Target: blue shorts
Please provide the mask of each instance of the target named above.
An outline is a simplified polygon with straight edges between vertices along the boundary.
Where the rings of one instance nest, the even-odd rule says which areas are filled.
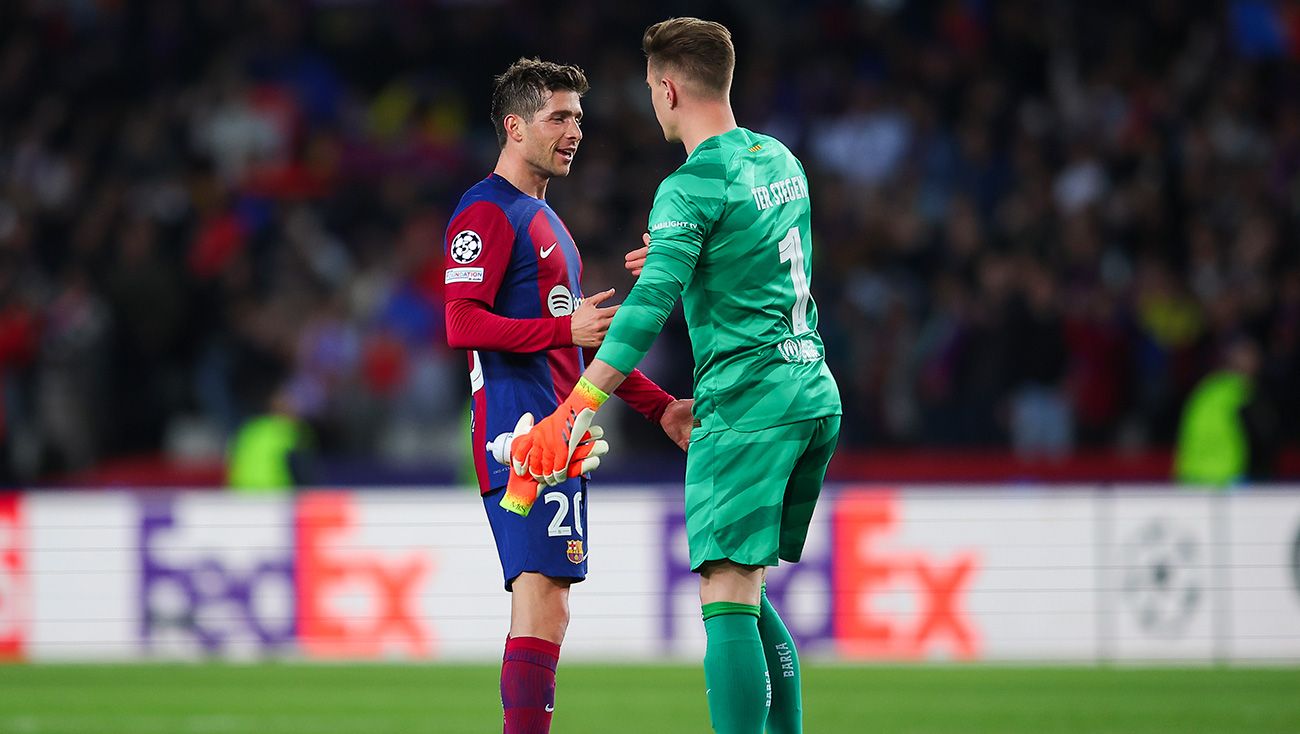
[[[506,488],[498,487],[483,496],[484,505],[495,540],[503,572],[506,590],[510,592],[514,580],[523,572],[536,572],[548,577],[569,579],[575,582],[581,581],[586,577],[588,548],[586,543],[587,505],[586,478],[572,478],[554,487],[545,487],[526,518],[505,510],[499,503]]]

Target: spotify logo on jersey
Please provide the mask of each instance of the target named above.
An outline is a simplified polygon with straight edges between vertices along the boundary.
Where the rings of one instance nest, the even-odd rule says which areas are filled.
[[[570,315],[574,312],[575,308],[576,299],[566,286],[562,285],[556,285],[549,293],[547,299],[548,308],[552,316],[556,317]]]

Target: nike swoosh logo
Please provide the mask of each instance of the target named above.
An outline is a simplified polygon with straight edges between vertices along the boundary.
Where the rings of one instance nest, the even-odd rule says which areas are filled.
[[[549,713],[554,711],[554,705],[552,704],[547,704],[545,707],[545,711]]]
[[[545,247],[540,250],[540,254],[543,259],[547,258],[556,247],[559,244],[556,242],[549,246],[550,247]]]

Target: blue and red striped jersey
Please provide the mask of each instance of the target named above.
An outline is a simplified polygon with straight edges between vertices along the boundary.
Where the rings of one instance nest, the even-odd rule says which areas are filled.
[[[581,297],[581,259],[571,234],[547,202],[525,194],[495,173],[467,190],[452,216],[444,240],[446,297],[450,310],[454,301],[466,299],[483,303],[494,315],[514,320],[545,319],[527,326],[541,336],[529,341],[538,351],[505,351],[471,350],[468,355],[471,380],[473,421],[471,431],[475,465],[482,493],[506,484],[509,469],[486,452],[486,444],[501,433],[511,431],[522,412],[531,412],[538,420],[552,413],[573,387],[585,367],[580,347],[573,346],[568,321]]]

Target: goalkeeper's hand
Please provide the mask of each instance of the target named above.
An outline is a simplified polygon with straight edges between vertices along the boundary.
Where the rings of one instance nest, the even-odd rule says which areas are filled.
[[[601,459],[608,451],[608,443],[602,439],[604,430],[598,426],[590,426],[571,458],[566,474],[568,478],[575,478],[598,468]],[[540,484],[530,476],[522,476],[511,470],[505,494],[499,505],[522,516],[527,516],[540,491]],[[531,413],[525,413],[519,420],[513,432],[499,435],[487,448],[500,463],[509,465],[511,449],[515,439],[526,435],[533,429],[534,419]]]
[[[519,476],[530,476],[537,482],[553,486],[565,480],[567,469],[580,445],[585,440],[596,411],[608,396],[582,377],[567,399],[549,416],[534,426],[532,430],[514,440],[511,449],[512,470]]]

